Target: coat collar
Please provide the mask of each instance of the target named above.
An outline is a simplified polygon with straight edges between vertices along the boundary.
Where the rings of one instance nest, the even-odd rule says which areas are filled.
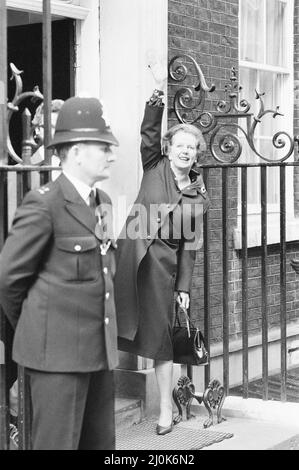
[[[196,197],[199,193],[200,194],[205,198],[206,198],[206,189],[202,179],[201,175],[198,175],[197,179],[194,181],[192,183],[182,190],[182,194],[188,196],[192,197]]]
[[[182,190],[180,191],[177,185],[174,174],[171,168],[170,164],[169,163],[169,167],[172,177],[173,181],[177,191],[181,193],[183,195],[191,197],[197,197],[198,194],[201,194],[205,199],[206,197],[206,189],[203,180],[202,175],[198,173],[191,170],[190,175],[191,183],[186,187]]]
[[[63,173],[58,177],[57,181],[60,186],[62,192],[65,200],[65,206],[68,212],[90,231],[95,234],[96,217],[95,216],[80,195],[72,183],[68,179]]]
[[[79,223],[83,225],[98,238],[95,228],[98,221],[97,217],[95,216],[87,205],[74,186],[63,173],[57,178],[57,183],[59,184],[65,200],[65,205],[66,209]],[[110,200],[103,191],[97,189],[98,196],[100,201],[107,204],[110,204]],[[115,249],[117,246],[115,240],[111,238],[111,244]]]

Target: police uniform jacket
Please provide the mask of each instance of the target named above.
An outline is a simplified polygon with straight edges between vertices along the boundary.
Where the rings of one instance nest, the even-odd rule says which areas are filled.
[[[104,257],[100,253],[100,242],[95,233],[96,217],[69,180],[62,174],[57,180],[40,189],[28,193],[16,213],[11,230],[0,256],[0,304],[5,314],[15,329],[13,349],[13,359],[22,366],[44,371],[63,372],[87,372],[115,368],[117,364],[117,337],[113,285],[113,279],[115,271],[114,242]],[[100,203],[111,204],[110,198],[103,191],[99,191]]]
[[[137,281],[139,267],[142,260],[157,236],[157,232],[169,218],[169,214],[175,210],[182,198],[182,194],[175,182],[168,157],[161,155],[161,124],[164,106],[152,106],[147,103],[141,129],[141,154],[144,173],[139,193],[132,210],[128,217],[124,228],[118,240],[117,263],[117,270],[115,280],[118,333],[119,337],[130,340],[134,339],[138,327],[140,311],[139,306]],[[178,291],[190,291],[196,253],[195,249],[187,249],[185,241],[182,241],[178,255],[176,272],[172,274],[175,279],[174,288]],[[192,191],[195,191],[201,206],[201,214],[206,211],[209,204],[209,199],[201,175],[197,175],[192,185]],[[132,237],[129,228],[135,218],[138,213],[138,227],[139,233],[138,237]],[[159,301],[161,306],[165,301],[165,309],[168,309],[168,295],[162,295]],[[145,308],[152,310],[156,308],[152,301]],[[156,276],[154,269],[151,276]],[[157,209],[156,214],[152,207]]]

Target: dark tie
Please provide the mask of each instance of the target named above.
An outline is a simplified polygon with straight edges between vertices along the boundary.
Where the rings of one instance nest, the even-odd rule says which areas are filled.
[[[99,204],[98,200],[97,193],[95,195],[95,191],[93,190],[92,189],[89,195],[89,205],[94,214],[96,209]]]
[[[101,213],[99,196],[97,191],[91,190],[89,197],[90,209],[91,207],[92,212],[96,215],[98,220],[96,230],[96,236],[102,241],[106,241],[108,238],[107,229],[107,225],[106,220]],[[96,210],[97,206],[99,208],[97,212]]]

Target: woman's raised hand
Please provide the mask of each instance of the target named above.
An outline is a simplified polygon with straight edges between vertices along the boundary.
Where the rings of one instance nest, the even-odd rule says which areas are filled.
[[[148,51],[147,56],[147,60],[148,66],[150,70],[155,81],[155,87],[160,90],[163,90],[165,87],[168,75],[167,66],[163,61],[159,59],[155,51]]]

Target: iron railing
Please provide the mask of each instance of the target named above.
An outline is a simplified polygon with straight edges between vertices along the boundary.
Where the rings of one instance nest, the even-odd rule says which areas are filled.
[[[5,3],[1,1],[0,8],[0,40],[3,50],[0,56],[0,143],[0,164],[7,163],[7,157],[5,144],[7,136],[6,113],[6,106],[7,72],[7,16]],[[0,336],[2,356],[0,363],[0,449],[4,449],[8,447],[9,441],[8,432],[9,428],[8,399],[5,358],[6,330],[6,322],[0,311]],[[7,232],[6,221],[6,180],[1,171],[0,176],[0,215],[1,219],[0,228],[0,250],[4,243]]]
[[[0,42],[1,46],[0,63],[0,185],[0,250],[8,233],[8,205],[7,182],[9,172],[15,172],[17,184],[15,198],[18,205],[24,194],[30,187],[30,179],[28,175],[33,171],[39,171],[41,176],[41,183],[45,183],[49,178],[49,172],[54,169],[49,167],[37,168],[23,166],[19,168],[8,166],[9,158],[9,139],[7,142],[8,126],[7,115],[11,112],[16,112],[18,107],[7,107],[6,91],[7,87],[7,11],[6,2],[0,1]],[[43,30],[43,79],[44,101],[45,143],[49,142],[51,134],[51,119],[50,115],[52,86],[52,63],[51,52],[52,48],[51,27],[51,0],[43,0],[42,26]],[[8,370],[8,351],[4,348],[4,352],[0,358],[0,449],[9,449],[9,412]],[[30,412],[30,405],[28,401],[28,386],[23,369],[19,367],[19,425],[19,449],[30,448],[29,416]],[[0,346],[6,344],[7,323],[1,311],[0,314]],[[46,164],[50,161],[51,154],[46,152]]]
[[[280,223],[279,252],[280,260],[280,304],[281,356],[281,400],[286,401],[287,357],[287,307],[286,296],[287,292],[286,273],[287,246],[286,239],[286,168],[298,166],[298,162],[290,161],[294,150],[295,140],[286,131],[276,132],[272,139],[273,147],[281,152],[279,158],[275,161],[259,152],[255,143],[255,134],[258,126],[266,115],[270,115],[274,118],[281,115],[278,106],[275,110],[265,109],[263,98],[264,93],[255,92],[259,105],[259,110],[256,116],[251,111],[251,104],[245,99],[239,100],[239,93],[243,88],[239,86],[236,70],[232,68],[230,82],[225,88],[225,98],[216,102],[214,111],[206,111],[205,105],[208,92],[210,99],[215,89],[214,85],[209,86],[200,67],[192,57],[184,54],[172,58],[169,65],[169,75],[174,85],[173,111],[180,122],[193,124],[199,127],[207,138],[209,155],[213,157],[213,163],[200,163],[208,189],[210,172],[214,168],[221,168],[222,200],[222,265],[221,270],[223,279],[222,286],[222,304],[223,382],[226,394],[230,391],[229,380],[230,335],[229,320],[230,316],[229,299],[229,254],[232,249],[229,245],[230,235],[228,186],[231,172],[238,168],[241,174],[240,179],[241,232],[242,286],[242,386],[244,399],[249,396],[249,378],[248,283],[248,179],[248,169],[256,167],[261,169],[260,178],[261,238],[260,242],[261,284],[262,375],[263,383],[263,399],[267,400],[269,395],[268,348],[268,333],[269,329],[268,316],[268,271],[269,265],[267,233],[268,229],[267,180],[268,168],[279,167],[280,195],[279,203]],[[209,346],[211,333],[211,296],[210,292],[211,280],[210,258],[211,212],[205,215],[204,230],[204,330]],[[242,143],[240,136],[247,142],[252,153],[259,158],[259,163],[241,163]],[[205,369],[205,387],[210,382],[210,364]],[[245,121],[245,127],[239,123]]]
[[[261,274],[260,278],[261,288],[261,303],[262,359],[263,399],[267,400],[269,393],[268,358],[269,304],[268,300],[269,284],[268,275],[269,261],[267,233],[268,229],[267,216],[267,170],[272,167],[278,167],[280,172],[280,224],[279,228],[280,234],[277,242],[280,261],[280,292],[280,320],[281,362],[280,366],[281,372],[281,400],[286,402],[287,354],[287,304],[286,300],[287,290],[286,276],[287,272],[286,262],[288,254],[286,236],[286,168],[299,166],[299,162],[291,162],[277,164],[265,163],[261,165],[245,164],[235,164],[221,167],[222,195],[222,266],[219,262],[219,271],[222,275],[223,301],[222,323],[223,355],[223,383],[227,395],[230,389],[229,380],[230,331],[229,324],[230,309],[229,304],[229,277],[230,269],[228,261],[231,248],[228,243],[229,221],[228,213],[229,209],[229,199],[227,187],[229,179],[229,172],[237,168],[241,170],[241,232],[242,246],[240,252],[241,263],[242,321],[242,378],[243,398],[249,398],[249,374],[248,370],[249,358],[248,303],[249,299],[248,292],[248,260],[250,247],[248,247],[248,211],[247,188],[247,175],[248,169],[257,166],[261,168],[260,184],[261,200],[261,210],[260,217],[261,223],[260,258]],[[204,227],[204,310],[204,325],[205,337],[210,346],[211,326],[211,315],[212,311],[210,290],[212,277],[211,270],[211,232],[210,228],[211,216],[209,211],[205,216]],[[216,167],[213,165],[204,165],[204,178],[209,192],[209,179],[210,171]],[[210,364],[206,366],[205,377],[206,387],[210,379]]]

